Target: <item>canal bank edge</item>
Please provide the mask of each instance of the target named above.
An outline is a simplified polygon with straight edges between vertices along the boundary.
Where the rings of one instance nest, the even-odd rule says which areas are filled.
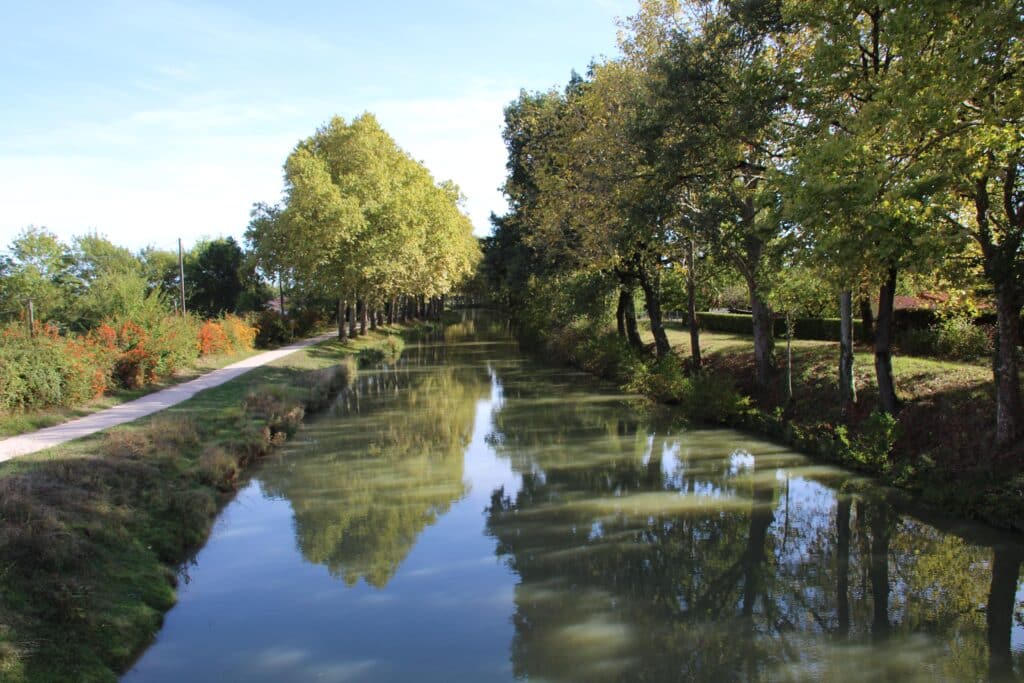
[[[557,335],[533,333],[520,339],[525,350],[539,351],[548,362],[554,360],[617,383],[625,390],[642,395],[686,420],[733,428],[768,437],[821,460],[873,476],[882,483],[910,493],[916,502],[940,515],[973,519],[1003,530],[1024,533],[1024,492],[1020,491],[1024,477],[999,477],[997,473],[978,468],[975,480],[960,476],[943,477],[942,462],[913,458],[914,438],[898,440],[901,427],[894,419],[875,412],[855,426],[806,420],[791,404],[763,399],[759,402],[737,389],[750,384],[737,354],[724,353],[724,358],[709,358],[708,368],[692,377],[677,353],[660,362],[641,360],[610,335],[586,336],[586,330],[561,330]],[[957,422],[939,410],[928,417],[940,427]],[[826,401],[838,397],[819,397]]]
[[[106,432],[0,465],[0,539],[5,551],[0,567],[0,678],[11,683],[76,680],[115,681],[151,642],[161,627],[164,613],[174,605],[178,569],[206,542],[216,516],[244,480],[245,467],[285,441],[298,428],[306,414],[326,407],[356,372],[356,356],[363,352],[396,346],[388,339],[423,328],[426,324],[380,329],[347,344],[332,340],[305,349],[199,395],[171,409]]]

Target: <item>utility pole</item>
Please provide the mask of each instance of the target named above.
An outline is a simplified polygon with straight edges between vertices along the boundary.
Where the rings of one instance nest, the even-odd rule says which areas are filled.
[[[179,273],[180,277],[180,288],[181,310],[182,316],[186,315],[185,292],[185,286],[183,262],[183,251],[181,238],[178,238]]]

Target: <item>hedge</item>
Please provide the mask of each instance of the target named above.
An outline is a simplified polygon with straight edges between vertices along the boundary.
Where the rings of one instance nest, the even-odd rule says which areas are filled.
[[[750,314],[741,314],[700,312],[697,315],[701,329],[712,331],[749,335],[752,331],[752,323]],[[840,320],[836,318],[801,318],[794,321],[794,337],[800,339],[838,341],[840,337]],[[786,336],[786,323],[784,318],[774,318],[774,337],[782,338]],[[860,320],[854,319],[854,334],[857,339],[863,339],[863,326]]]

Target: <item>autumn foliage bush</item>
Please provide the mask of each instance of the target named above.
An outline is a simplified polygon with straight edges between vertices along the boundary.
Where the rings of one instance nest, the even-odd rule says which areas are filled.
[[[23,325],[10,325],[0,330],[0,409],[10,410],[72,405],[86,401],[103,393],[108,387],[108,370],[111,357],[103,346],[88,338],[63,337],[53,326],[37,325],[32,336]]]
[[[166,316],[137,320],[129,318],[109,319],[83,335],[64,335],[55,326],[38,324],[31,336],[24,324],[12,324],[0,329],[0,409],[5,411],[75,406],[97,397],[114,388],[138,389],[193,363],[201,355],[242,352],[253,348],[257,329],[241,318],[231,315],[222,319],[202,322],[192,316]]]

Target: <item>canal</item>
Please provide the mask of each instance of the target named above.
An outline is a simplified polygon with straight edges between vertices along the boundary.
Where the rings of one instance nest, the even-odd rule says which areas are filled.
[[[131,683],[195,681],[543,681],[547,682],[1013,680],[1024,671],[1024,596],[1019,575],[1024,552],[1020,539],[964,522],[931,517],[862,477],[814,462],[775,444],[730,430],[690,428],[653,418],[640,402],[573,370],[546,366],[519,351],[498,326],[469,321],[446,328],[444,336],[409,345],[395,366],[366,369],[328,412],[311,420],[292,442],[252,472],[251,480],[223,512],[208,543],[182,571],[180,598],[155,642],[122,680]]]

